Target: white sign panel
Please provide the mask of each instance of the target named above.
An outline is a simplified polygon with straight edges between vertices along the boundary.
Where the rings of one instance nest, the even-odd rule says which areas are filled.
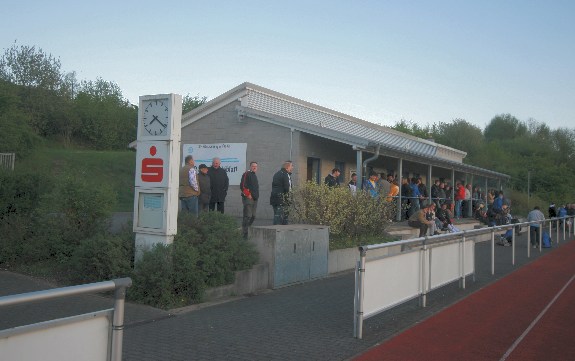
[[[214,157],[219,157],[221,160],[221,167],[227,171],[230,185],[239,185],[241,180],[241,176],[247,168],[246,159],[247,143],[215,143],[211,144],[183,144],[182,165],[186,155],[193,155],[196,167],[203,163],[210,167]]]

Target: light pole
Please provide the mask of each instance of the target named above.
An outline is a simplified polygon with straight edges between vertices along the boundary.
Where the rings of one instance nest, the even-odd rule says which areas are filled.
[[[531,169],[528,169],[527,186],[527,201],[528,211],[530,208],[530,177]]]

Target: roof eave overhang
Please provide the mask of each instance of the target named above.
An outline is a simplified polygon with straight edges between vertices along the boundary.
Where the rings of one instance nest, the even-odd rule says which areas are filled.
[[[400,149],[397,147],[391,147],[388,145],[381,143],[370,142],[367,148],[368,151],[374,152],[378,144],[380,147],[380,153],[385,151],[385,155],[410,161],[421,163],[424,161],[429,165],[459,171],[491,178],[499,178],[510,179],[511,176],[501,173],[466,164],[435,157],[431,157],[414,152],[407,149]]]

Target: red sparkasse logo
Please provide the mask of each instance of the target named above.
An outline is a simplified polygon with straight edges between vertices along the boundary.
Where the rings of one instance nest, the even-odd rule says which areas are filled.
[[[143,158],[141,166],[141,180],[144,182],[151,182],[155,183],[162,182],[163,178],[163,167],[164,163],[162,158]],[[156,146],[150,146],[150,154],[152,157],[156,155],[157,151]]]

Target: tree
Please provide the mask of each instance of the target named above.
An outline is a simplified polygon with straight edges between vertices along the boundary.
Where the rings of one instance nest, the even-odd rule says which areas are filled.
[[[67,107],[74,94],[61,98],[71,86],[71,82],[75,81],[75,76],[66,75],[62,73],[60,60],[51,55],[46,53],[40,48],[33,46],[18,45],[14,43],[10,48],[6,49],[0,60],[0,78],[19,87],[19,95],[22,99],[21,105],[28,115],[29,123],[40,136],[52,136],[58,134],[63,134],[67,140],[67,127],[62,131],[61,126],[68,124],[66,117],[69,113]]]
[[[463,119],[455,119],[450,123],[442,122],[435,126],[435,138],[437,142],[448,146],[457,149],[467,152],[470,159],[474,155],[480,152],[484,144],[484,137],[481,129]]]
[[[5,80],[14,84],[32,88],[34,87],[52,90],[58,90],[61,80],[61,65],[60,60],[49,54],[44,53],[42,49],[31,46],[17,46],[15,42],[3,55],[0,59],[0,77]]]
[[[123,98],[121,90],[117,84],[99,78],[95,81],[83,81],[75,100],[75,111],[80,120],[80,128],[78,132],[78,137],[99,149],[117,149],[124,148],[136,138],[136,131],[137,109]]]
[[[506,140],[515,138],[521,136],[525,135],[527,132],[527,127],[525,123],[520,121],[512,115],[508,114],[496,115],[485,128],[484,135],[487,141],[500,140]]]
[[[0,79],[0,129],[3,129],[0,133],[0,152],[15,152],[18,157],[24,157],[40,145],[42,140],[29,125],[29,117],[25,112],[20,109],[20,99],[17,94],[20,87]]]
[[[392,129],[424,139],[428,139],[432,137],[431,130],[429,126],[425,127],[425,128],[420,126],[416,123],[412,121],[408,121],[404,119],[402,119],[393,126]]]
[[[182,114],[185,114],[198,107],[202,105],[207,102],[207,97],[201,97],[198,95],[192,96],[191,97],[189,93],[183,98],[182,110]]]

